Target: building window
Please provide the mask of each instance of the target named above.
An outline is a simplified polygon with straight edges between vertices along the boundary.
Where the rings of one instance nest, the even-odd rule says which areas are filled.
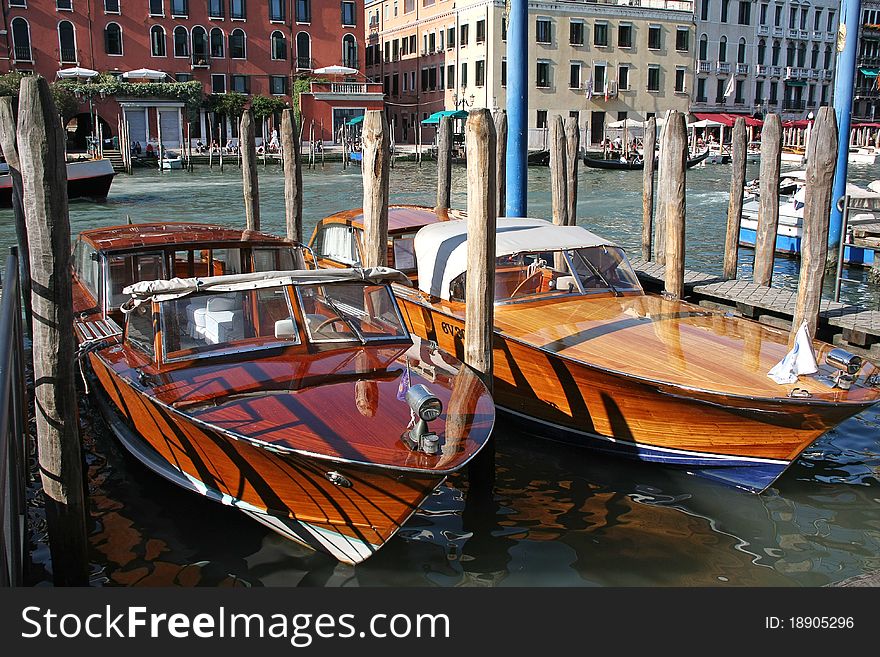
[[[486,39],[486,20],[478,20],[476,24],[476,43],[484,43]]]
[[[193,80],[192,74],[188,73],[177,73],[173,76],[177,82],[188,82]]]
[[[656,92],[660,90],[660,68],[656,65],[649,65],[648,69],[647,90]]]
[[[775,5],[774,18],[774,27],[782,27],[782,22],[783,6],[784,5],[780,4]]]
[[[831,63],[832,51],[831,46],[826,46],[824,54],[824,64],[823,69],[831,69]]]
[[[464,24],[460,26],[460,46],[467,46],[469,37],[469,24]]]
[[[676,31],[676,51],[683,52],[689,51],[689,29],[685,27],[678,27]]]
[[[823,85],[821,89],[821,96],[820,105],[825,106],[828,104],[828,93],[829,85]]]
[[[798,48],[798,62],[797,67],[805,67],[806,63],[806,44],[802,42]]]
[[[607,23],[601,22],[596,22],[594,25],[594,46],[603,47],[608,47],[608,27]]]
[[[447,48],[453,48],[455,45],[455,36],[456,32],[454,27],[448,28],[447,33]],[[415,41],[415,34],[411,38]]]
[[[544,18],[538,18],[536,21],[536,41],[539,43],[549,44],[552,40],[551,36],[551,20]]]
[[[625,23],[627,24],[621,23],[618,28],[618,47],[625,48],[631,48],[633,44],[633,29],[631,24]]]
[[[455,87],[455,64],[451,64],[447,66],[447,84],[450,89]]]
[[[206,31],[202,26],[197,26],[192,29],[191,35],[192,47],[192,61],[193,65],[204,66],[208,64],[208,36]]]
[[[123,55],[122,28],[116,23],[111,22],[106,25],[104,33],[105,39],[105,53],[109,55]]]
[[[189,57],[189,41],[187,29],[182,26],[177,26],[174,30],[173,37],[174,35],[174,57]]]
[[[793,67],[795,64],[796,50],[795,46],[793,42],[789,42],[787,47],[786,66],[789,67]]]
[[[816,8],[814,16],[814,30],[817,31],[821,30],[821,26],[822,8]]]
[[[225,4],[225,0],[208,0],[208,16],[211,18],[224,18],[225,14],[224,9]]]
[[[74,64],[78,63],[77,52],[75,38],[75,30],[73,24],[69,21],[64,20],[58,24],[58,29],[60,53],[60,60],[62,64],[67,63]]]
[[[536,110],[536,124],[537,128],[541,129],[545,129],[548,127],[547,118],[547,110]]]
[[[212,58],[224,58],[224,35],[221,29],[216,27],[211,30],[210,37],[210,52]]]
[[[66,11],[72,11],[72,0],[56,0],[56,9]],[[19,3],[13,1],[9,2],[10,6],[15,6]]]
[[[120,14],[120,4],[119,0],[104,0],[104,8],[105,14]]]
[[[485,60],[478,60],[475,64],[475,82],[476,86],[480,87],[485,86]]]
[[[750,25],[750,14],[751,2],[744,1],[740,0],[739,4],[739,8],[738,25]]]
[[[356,17],[356,2],[344,1],[341,3],[342,15],[342,25],[347,26],[354,26],[357,24]]]
[[[579,21],[570,21],[570,45],[583,46],[584,44],[584,23]]]
[[[711,0],[702,0],[701,7],[701,21],[708,21],[709,12],[710,8]]]
[[[682,67],[677,67],[675,73],[675,84],[674,91],[677,93],[684,93],[686,90],[686,69]]]
[[[287,50],[286,41],[284,35],[281,31],[277,30],[272,32],[270,39],[271,43],[271,59],[276,60],[287,60]]]
[[[246,19],[246,0],[230,0],[230,17],[233,19]]]
[[[581,63],[577,62],[572,62],[570,65],[570,74],[569,89],[580,89],[581,85]]]
[[[150,30],[151,54],[154,57],[166,57],[166,36],[164,28],[158,25],[153,25]]]
[[[696,102],[701,103],[707,103],[706,90],[706,78],[697,78]]]
[[[740,38],[738,46],[737,57],[737,63],[744,64],[746,59],[746,42],[744,38]]]
[[[766,27],[768,18],[768,12],[769,4],[763,3],[760,7],[760,13],[759,24]]]
[[[302,69],[312,69],[310,35],[305,32],[298,32],[296,39],[297,68]]]
[[[603,93],[606,88],[606,67],[604,63],[602,64],[596,64],[594,68],[594,91],[597,93]]]
[[[507,60],[503,58],[501,61],[500,76],[500,83],[502,87],[507,87]]]
[[[735,91],[734,104],[744,104],[745,102],[743,94],[744,80],[737,80],[735,83]]]
[[[661,32],[661,26],[651,25],[648,30],[648,48],[652,50],[660,50],[662,45]]]
[[[188,0],[170,0],[171,4],[171,12],[172,16],[181,16],[188,17]]]
[[[246,37],[245,33],[242,29],[238,28],[231,32],[229,39],[229,45],[230,57],[233,59],[246,59]]]
[[[357,45],[355,37],[350,34],[348,34],[343,37],[342,45],[343,65],[354,69],[358,69],[358,62]]]
[[[723,79],[718,79],[716,85],[716,94],[715,103],[719,105],[724,104],[725,80]]]
[[[212,89],[212,93],[217,94],[221,94],[226,93],[226,78],[225,74],[211,74]]]
[[[628,78],[629,70],[629,65],[620,65],[618,68],[618,90],[623,91],[629,90],[629,82]]]
[[[820,50],[818,44],[814,44],[811,54],[811,68],[817,68],[819,55]]]
[[[536,86],[539,88],[550,88],[550,66],[549,62],[542,62],[537,62],[536,77]]]
[[[770,82],[770,94],[769,103],[772,105],[776,105],[778,102],[778,84],[774,82]]]
[[[722,35],[719,42],[718,57],[718,62],[726,62],[727,58],[726,54],[727,40],[726,36]]]
[[[310,0],[296,0],[296,22],[309,23],[311,20],[311,11]]]
[[[781,45],[779,41],[774,41],[772,45],[772,50],[771,65],[778,66],[780,57],[781,49]]]
[[[287,95],[287,77],[282,75],[270,75],[269,78],[270,93],[273,95]]]
[[[757,63],[764,66],[766,57],[766,42],[764,39],[760,39],[758,43],[757,54]]]
[[[721,0],[721,8],[720,19],[721,23],[727,23],[728,19],[728,12],[729,0]]]
[[[149,14],[152,16],[164,16],[164,0],[149,0]]]
[[[760,105],[764,100],[764,80],[758,80],[755,84],[755,94],[754,101],[756,105]]]
[[[460,82],[460,86],[463,88],[467,87],[468,83],[467,70],[467,63],[462,63],[461,66]]]
[[[507,42],[507,32],[508,28],[507,19],[502,15],[501,24],[501,38],[502,42]]]
[[[250,93],[250,75],[233,74],[231,77],[231,90],[235,92],[246,94]]]
[[[701,61],[705,61],[708,60],[708,42],[707,35],[703,34],[700,38],[698,59]]]
[[[269,21],[285,21],[285,10],[286,4],[285,0],[269,0]]]

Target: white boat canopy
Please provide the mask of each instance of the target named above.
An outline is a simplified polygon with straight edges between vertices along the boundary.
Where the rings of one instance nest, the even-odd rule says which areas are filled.
[[[128,312],[142,303],[153,300],[159,302],[181,298],[193,293],[202,292],[229,292],[269,288],[290,285],[329,284],[343,282],[361,282],[373,284],[382,284],[394,282],[411,285],[406,275],[395,269],[386,267],[352,268],[308,270],[274,271],[195,278],[174,278],[166,280],[141,281],[123,289],[123,293],[133,298],[125,304],[124,312]]]
[[[418,267],[418,278],[420,291],[449,300],[450,283],[458,276],[467,270],[467,220],[455,220],[426,225],[418,231],[414,240],[414,245]],[[526,218],[498,218],[496,230],[496,257],[535,252],[559,251],[600,246],[617,246],[613,243],[579,226],[559,226],[542,219]]]
[[[86,68],[78,67],[72,67],[70,68],[62,69],[57,72],[57,78],[90,78],[98,76],[98,71]]]

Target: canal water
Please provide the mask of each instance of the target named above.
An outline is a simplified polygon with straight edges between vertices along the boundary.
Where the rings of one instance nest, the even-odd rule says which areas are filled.
[[[161,585],[254,586],[510,586],[821,586],[880,569],[880,409],[866,411],[821,438],[764,494],[757,496],[694,477],[681,470],[611,458],[522,436],[511,425],[498,424],[494,495],[469,492],[466,472],[450,478],[384,549],[355,568],[297,547],[239,513],[183,491],[146,470],[120,447],[85,396],[79,406],[89,474],[92,581],[95,586]],[[72,232],[133,221],[204,221],[243,226],[240,170],[233,164],[222,173],[202,167],[195,172],[142,170],[115,178],[107,203],[71,202]],[[580,169],[578,223],[619,242],[633,255],[639,255],[641,208],[641,173]],[[687,222],[687,267],[720,274],[730,166],[706,166],[688,171]],[[361,205],[360,170],[328,162],[326,168],[303,171],[305,235],[321,216]],[[391,173],[391,202],[434,205],[436,178],[434,164],[398,163]],[[283,233],[283,182],[278,165],[260,168],[262,229]],[[33,581],[51,582],[44,522],[35,485],[31,501]],[[529,168],[529,209],[532,216],[550,217],[549,169]],[[880,301],[876,285],[848,284],[844,297],[875,309]],[[460,166],[453,170],[453,206],[466,208],[466,171]],[[796,286],[796,262],[778,259],[774,285]],[[880,177],[880,167],[850,167],[850,181],[862,185]],[[0,248],[14,243],[11,212],[0,209]],[[750,277],[752,253],[742,250],[740,275]],[[748,178],[758,177],[757,165],[749,165]],[[864,273],[857,269],[850,274],[865,282]]]

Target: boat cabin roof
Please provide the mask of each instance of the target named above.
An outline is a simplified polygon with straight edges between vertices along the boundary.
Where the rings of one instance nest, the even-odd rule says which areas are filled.
[[[79,236],[100,251],[111,251],[170,245],[181,246],[192,244],[207,243],[239,242],[251,244],[293,245],[291,241],[266,233],[234,229],[212,224],[163,222],[161,223],[143,223],[99,228],[83,231]]]
[[[388,229],[389,235],[416,231],[424,226],[464,218],[463,213],[455,210],[436,209],[423,206],[403,205],[399,206],[390,206],[388,212]],[[321,220],[320,224],[333,223],[343,223],[352,225],[356,228],[363,229],[363,209],[353,209],[331,215]]]
[[[418,279],[420,291],[449,300],[450,284],[456,277],[467,271],[467,220],[456,220],[425,226],[416,235],[414,245],[418,267]],[[542,219],[526,218],[498,218],[496,226],[496,258],[524,253],[563,251],[600,246],[617,247],[614,243],[579,226],[559,226]]]

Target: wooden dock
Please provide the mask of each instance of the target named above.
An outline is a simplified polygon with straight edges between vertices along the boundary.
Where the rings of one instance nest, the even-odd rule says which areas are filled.
[[[685,298],[705,307],[727,311],[783,329],[790,329],[797,298],[796,290],[759,286],[749,281],[736,279],[726,280],[720,276],[716,276],[685,269]],[[880,361],[880,312],[823,299],[821,303],[817,337],[875,361]],[[632,263],[643,286],[649,290],[656,291],[663,290],[665,267],[656,263],[633,258]]]

